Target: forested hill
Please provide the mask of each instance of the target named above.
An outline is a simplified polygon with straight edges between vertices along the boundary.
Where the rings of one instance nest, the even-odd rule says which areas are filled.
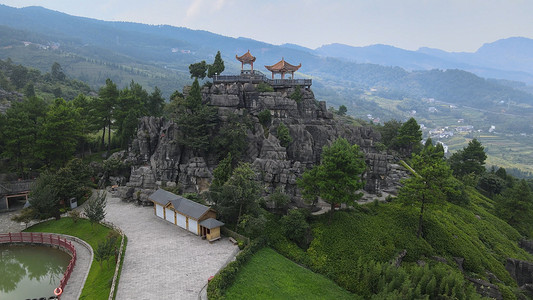
[[[84,82],[67,78],[60,64],[56,63],[52,63],[48,68],[49,72],[43,74],[38,70],[13,63],[10,59],[6,60],[0,60],[0,112],[4,112],[10,105],[14,101],[22,101],[25,96],[27,98],[37,96],[48,102],[56,98],[63,98],[70,101],[80,94],[90,94],[91,88]]]
[[[418,99],[424,97],[455,103],[486,108],[503,100],[525,103],[533,103],[533,95],[518,90],[493,80],[489,81],[464,71],[422,71],[410,72],[398,67],[390,67],[373,64],[359,64],[341,59],[320,56],[309,49],[295,45],[277,46],[246,38],[231,38],[208,32],[168,26],[156,26],[123,22],[109,22],[72,16],[38,7],[17,9],[0,4],[0,58],[5,59],[9,57],[15,62],[37,68],[42,71],[48,71],[53,62],[59,62],[67,75],[84,81],[97,88],[105,84],[105,79],[109,77],[120,87],[127,86],[132,80],[151,90],[157,85],[166,97],[189,82],[188,65],[202,59],[210,63],[219,49],[226,63],[226,74],[238,72],[240,65],[234,58],[236,54],[241,54],[249,50],[257,57],[256,66],[269,65],[278,61],[283,57],[289,62],[302,65],[300,77],[309,76],[314,78],[313,88],[319,97],[338,105],[343,104],[327,89],[340,87],[352,95],[376,87],[392,95]]]

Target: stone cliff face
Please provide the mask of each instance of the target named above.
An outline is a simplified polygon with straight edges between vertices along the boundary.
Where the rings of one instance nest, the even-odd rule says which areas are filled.
[[[295,204],[302,205],[296,181],[306,169],[319,162],[323,146],[332,143],[337,137],[343,137],[353,144],[358,144],[366,156],[368,169],[365,175],[366,185],[365,190],[372,193],[384,191],[394,194],[403,174],[400,166],[389,164],[392,158],[377,152],[374,145],[380,139],[380,135],[370,127],[359,127],[343,124],[333,119],[333,115],[327,111],[325,102],[317,101],[309,88],[301,88],[301,100],[295,101],[289,96],[294,92],[294,88],[285,88],[270,92],[259,92],[253,84],[230,83],[213,85],[202,89],[204,103],[217,108],[220,122],[228,122],[228,116],[232,114],[242,115],[247,114],[252,117],[253,128],[247,132],[247,148],[243,159],[255,166],[260,181],[264,183],[267,192],[279,188],[292,197]],[[208,154],[204,157],[196,157],[191,150],[181,145],[178,140],[179,128],[175,123],[161,118],[145,117],[140,122],[136,137],[129,150],[127,160],[133,165],[130,180],[127,188],[122,188],[122,196],[134,194],[132,190],[153,189],[162,184],[176,184],[182,188],[184,192],[202,192],[208,189],[212,178],[212,172],[218,162],[214,154]],[[281,146],[276,134],[278,126],[282,122],[287,126],[293,141],[286,147]],[[260,124],[257,115],[268,108],[273,116],[270,126],[266,127]]]

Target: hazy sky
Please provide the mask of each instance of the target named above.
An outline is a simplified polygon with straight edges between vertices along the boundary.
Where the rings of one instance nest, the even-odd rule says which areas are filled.
[[[415,50],[421,47],[429,47],[452,51],[464,51],[473,52],[485,43],[508,37],[519,36],[533,38],[533,0],[263,0],[73,0],[0,0],[1,4],[17,7],[36,5],[74,15],[113,21],[130,21],[151,24],[165,24],[205,30],[232,37],[246,37],[274,44],[293,43],[312,48],[331,43],[341,43],[356,46],[364,46],[374,44],[387,44],[406,49]]]

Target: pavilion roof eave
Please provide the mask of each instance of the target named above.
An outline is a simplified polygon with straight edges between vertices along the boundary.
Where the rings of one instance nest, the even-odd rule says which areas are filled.
[[[236,59],[241,62],[249,64],[254,63],[256,59],[257,58],[252,55],[251,54],[249,50],[246,53],[240,56],[237,56],[236,54]]]

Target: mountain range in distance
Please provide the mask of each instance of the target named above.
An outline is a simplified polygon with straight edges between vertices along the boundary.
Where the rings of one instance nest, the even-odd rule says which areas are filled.
[[[486,44],[474,53],[451,53],[436,49],[422,48],[415,52],[385,45],[375,45],[364,47],[355,47],[339,44],[332,44],[312,49],[293,44],[274,45],[247,38],[232,38],[205,31],[164,25],[155,26],[136,23],[103,21],[73,16],[39,7],[14,8],[0,4],[0,59],[10,57],[15,62],[48,71],[54,61],[59,62],[69,76],[85,81],[95,88],[102,86],[108,76],[120,86],[128,84],[132,79],[148,87],[159,86],[167,97],[175,90],[189,83],[188,65],[205,59],[209,64],[219,49],[226,63],[226,74],[239,72],[240,64],[235,59],[236,54],[240,55],[249,50],[257,57],[256,69],[262,70],[261,66],[274,64],[283,57],[290,63],[303,65],[298,76],[312,77],[315,92],[334,105],[341,105],[343,101],[326,95],[336,95],[341,87],[348,96],[375,87],[395,96],[416,98],[429,97],[458,104],[469,98],[485,108],[484,101],[513,101],[533,104],[533,40],[525,38],[510,38]],[[38,45],[57,44],[58,51],[38,52],[22,42],[31,42]],[[467,91],[465,87],[474,87],[475,91]],[[482,78],[492,78],[496,80],[486,80]]]

